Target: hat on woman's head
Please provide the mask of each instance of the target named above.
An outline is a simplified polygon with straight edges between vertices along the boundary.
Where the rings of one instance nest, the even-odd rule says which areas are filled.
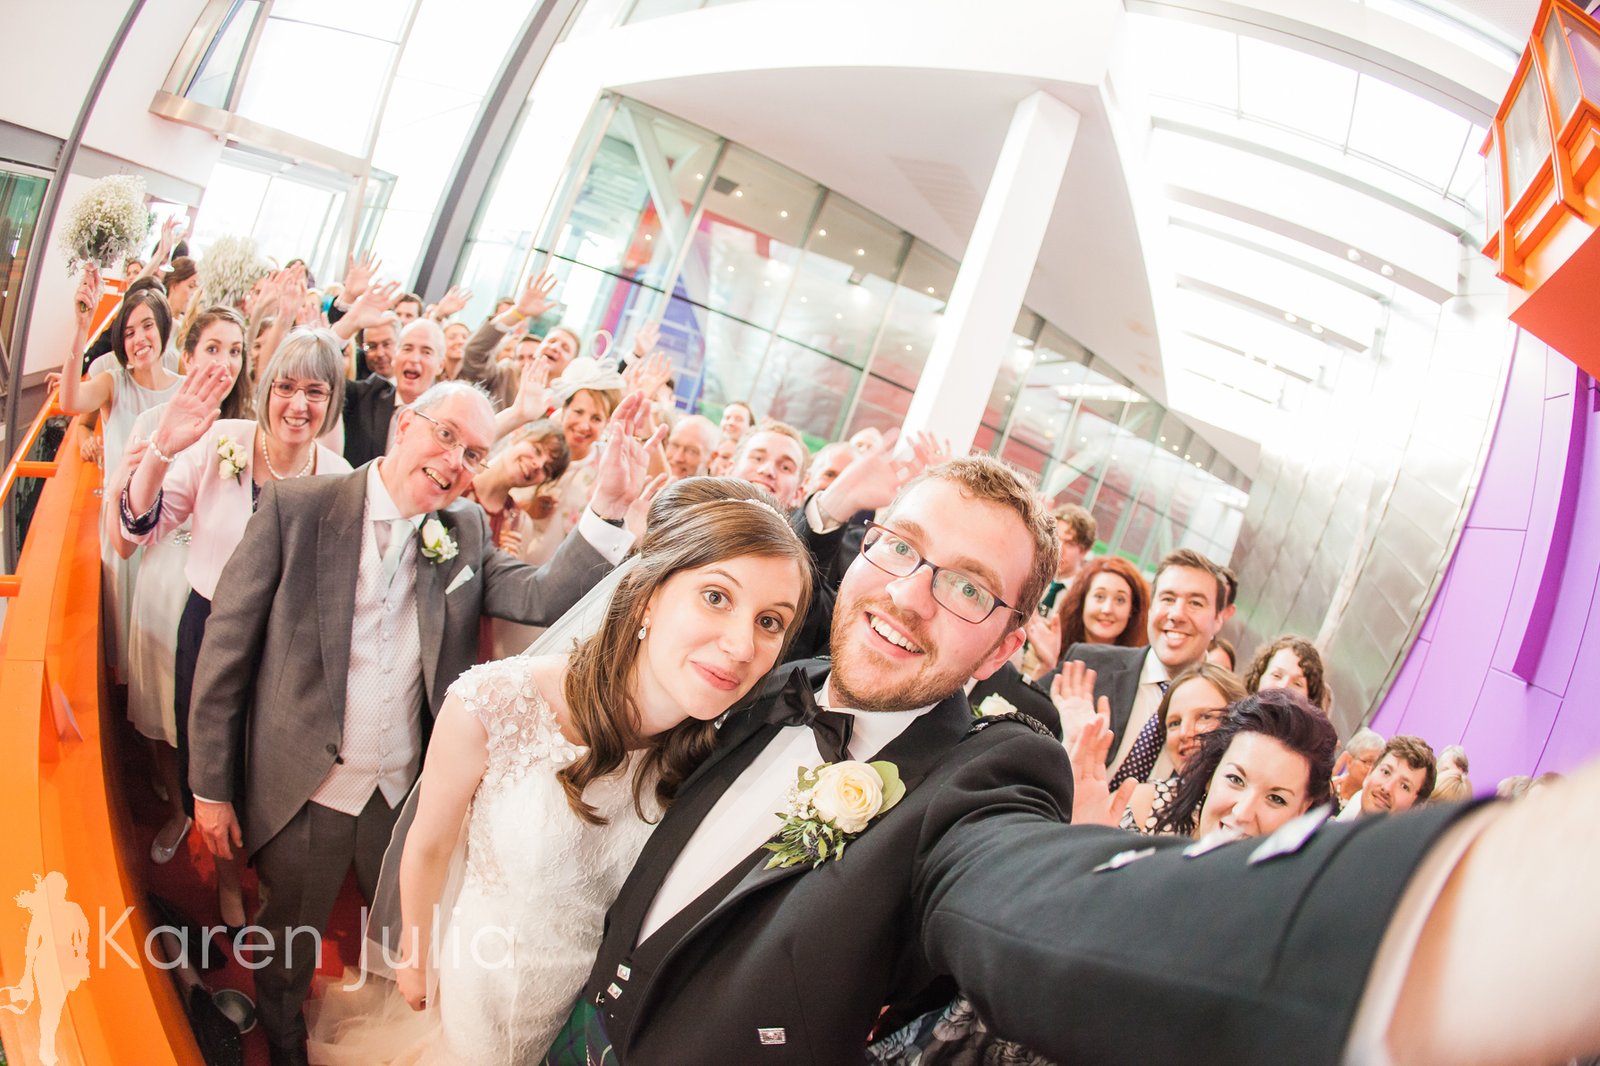
[[[560,404],[564,407],[578,391],[589,390],[601,392],[620,392],[626,389],[627,383],[621,374],[612,369],[607,369],[591,357],[578,357],[573,360],[551,386]]]

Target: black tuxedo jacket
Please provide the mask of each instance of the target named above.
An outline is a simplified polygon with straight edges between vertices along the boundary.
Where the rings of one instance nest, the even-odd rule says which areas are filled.
[[[607,917],[604,939],[583,996],[595,1006],[622,1064],[858,1063],[882,1008],[919,1002],[954,979],[996,1030],[1060,1062],[1157,1061],[1320,1064],[1336,1062],[1389,914],[1426,846],[1460,811],[1449,809],[1324,827],[1295,852],[1255,866],[1247,863],[1257,841],[1231,845],[1188,860],[1181,840],[1136,837],[1115,828],[1065,826],[1073,785],[1062,746],[1010,721],[970,734],[969,702],[957,694],[916,721],[879,756],[896,764],[909,792],[849,845],[843,857],[816,868],[764,869],[767,852],[756,852],[640,945],[635,943],[645,914],[679,852],[714,803],[777,733],[763,713],[794,668],[815,684],[822,672],[817,663],[783,668],[748,710],[729,719],[713,756],[688,780],[647,845]],[[1097,873],[1115,854],[1149,848],[1147,857]]]
[[[382,456],[385,452],[391,422],[395,413],[395,386],[377,376],[369,376],[360,380],[347,383],[343,416],[344,436],[344,456],[354,469]]]

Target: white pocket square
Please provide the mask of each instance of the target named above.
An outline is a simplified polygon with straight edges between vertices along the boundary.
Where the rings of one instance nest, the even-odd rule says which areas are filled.
[[[446,590],[446,596],[465,584],[475,576],[474,570],[468,565],[461,570],[450,583]]]

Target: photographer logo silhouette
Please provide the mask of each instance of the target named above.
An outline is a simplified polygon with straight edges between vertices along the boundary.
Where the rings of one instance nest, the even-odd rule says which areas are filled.
[[[37,1017],[39,1062],[51,1066],[59,1061],[56,1039],[66,996],[90,976],[89,921],[81,906],[66,899],[67,881],[61,873],[53,871],[43,876],[35,875],[33,888],[17,893],[13,902],[29,913],[25,943],[24,970],[19,984],[0,990],[9,999],[0,1008],[27,1017],[36,1000],[40,1009]]]

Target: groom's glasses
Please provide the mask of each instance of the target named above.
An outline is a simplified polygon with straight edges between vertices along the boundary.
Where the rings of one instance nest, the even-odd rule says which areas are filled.
[[[977,579],[959,571],[939,566],[925,559],[917,549],[895,532],[876,523],[868,523],[868,530],[862,542],[862,555],[881,570],[896,577],[909,577],[925,565],[932,573],[932,596],[937,603],[963,620],[973,624],[982,623],[998,608],[1015,611]]]
[[[438,443],[448,451],[460,448],[463,466],[474,472],[480,470],[487,457],[486,453],[466,444],[451,427],[439,422],[422,412],[413,410],[413,414],[430,424],[433,435]]]

